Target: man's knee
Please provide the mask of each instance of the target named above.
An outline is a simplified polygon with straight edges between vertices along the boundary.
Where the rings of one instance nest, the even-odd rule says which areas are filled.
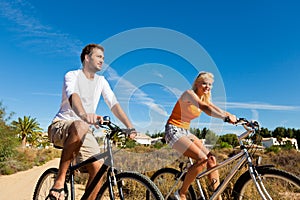
[[[89,130],[89,125],[86,123],[82,121],[78,120],[79,121],[74,121],[71,125],[68,132],[69,132],[69,134],[77,135],[79,138],[80,139],[81,139],[86,135]]]

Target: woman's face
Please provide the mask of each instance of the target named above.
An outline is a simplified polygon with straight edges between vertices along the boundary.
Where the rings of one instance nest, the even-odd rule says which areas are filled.
[[[200,80],[197,85],[197,94],[199,95],[203,95],[209,93],[212,87],[213,81],[211,78],[205,78],[201,80]]]

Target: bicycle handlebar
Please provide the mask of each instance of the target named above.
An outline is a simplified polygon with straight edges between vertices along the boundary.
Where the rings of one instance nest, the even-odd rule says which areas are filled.
[[[255,120],[249,121],[247,119],[243,118],[238,118],[237,123],[236,121],[235,125],[240,125],[244,126],[245,129],[248,130],[247,127],[251,128],[252,129],[259,129],[259,125],[258,121],[253,121]]]
[[[129,137],[130,134],[134,131],[136,130],[134,128],[130,129],[123,129],[119,127],[115,124],[110,121],[110,117],[108,116],[104,116],[103,119],[102,124],[99,119],[97,125],[103,128],[108,128],[110,129],[112,134],[110,136],[111,139],[114,135],[116,135],[117,133],[118,137],[122,135],[125,135],[125,137]]]
[[[248,121],[247,119],[243,118],[239,118],[235,124],[236,125],[242,125],[246,131],[247,132],[245,132],[238,136],[238,139],[239,141],[245,138],[249,135],[257,130],[259,130],[259,124],[258,122],[253,120],[254,121]]]

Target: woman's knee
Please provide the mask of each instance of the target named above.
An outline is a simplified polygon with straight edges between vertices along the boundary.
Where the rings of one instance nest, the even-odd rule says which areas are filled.
[[[209,152],[207,155],[208,158],[207,165],[209,168],[213,167],[217,165],[217,161],[215,156]]]

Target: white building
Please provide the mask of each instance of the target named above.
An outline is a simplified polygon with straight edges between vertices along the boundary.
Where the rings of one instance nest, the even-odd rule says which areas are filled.
[[[270,137],[272,138],[263,138],[262,141],[262,145],[267,148],[273,145],[283,145],[287,143],[287,141],[290,141],[293,146],[294,146],[296,150],[298,150],[298,146],[297,141],[295,138],[281,138],[283,139],[279,142],[276,138]]]
[[[145,145],[151,145],[152,138],[145,134],[141,133],[137,133],[137,136],[135,137],[135,141],[140,144]]]

